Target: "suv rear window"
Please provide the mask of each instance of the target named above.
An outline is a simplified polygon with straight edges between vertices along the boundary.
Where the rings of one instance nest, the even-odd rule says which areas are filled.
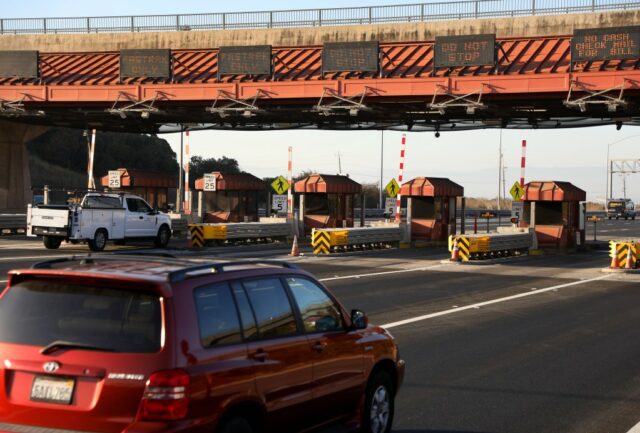
[[[103,348],[111,351],[137,353],[152,353],[160,350],[161,320],[159,296],[151,294],[128,290],[69,284],[59,281],[33,280],[23,282],[9,288],[0,299],[0,342],[39,346],[47,346],[53,342],[60,341]]]

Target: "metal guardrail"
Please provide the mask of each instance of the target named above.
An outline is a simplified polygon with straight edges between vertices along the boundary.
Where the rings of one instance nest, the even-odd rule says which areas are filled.
[[[640,9],[640,1],[626,0],[459,0],[411,4],[362,7],[263,11],[168,15],[34,18],[10,18],[0,19],[0,34],[40,34],[95,33],[214,30],[335,26],[409,22],[545,15],[603,11]]]
[[[0,234],[6,234],[23,232],[26,228],[27,222],[27,218],[26,214],[0,214]]]

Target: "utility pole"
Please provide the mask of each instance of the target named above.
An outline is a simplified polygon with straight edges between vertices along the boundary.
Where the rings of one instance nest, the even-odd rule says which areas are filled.
[[[179,165],[179,173],[178,180],[179,178],[177,193],[175,211],[180,213],[182,209],[183,195],[183,184],[184,180],[183,167],[184,141],[184,128],[182,124],[180,126],[180,142]]]
[[[500,210],[501,208],[501,203],[502,199],[501,192],[502,186],[501,186],[503,174],[503,162],[502,139],[502,128],[500,129],[499,148],[499,164],[498,191],[498,198],[497,209]]]
[[[384,208],[383,199],[383,161],[384,155],[384,130],[381,130],[381,153],[380,158],[381,156],[380,163],[380,177],[379,198],[379,208]]]

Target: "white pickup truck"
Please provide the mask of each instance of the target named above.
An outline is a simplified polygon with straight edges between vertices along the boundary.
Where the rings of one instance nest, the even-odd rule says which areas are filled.
[[[138,196],[126,194],[88,193],[83,199],[81,205],[41,205],[27,208],[27,236],[43,236],[44,246],[49,249],[58,249],[63,240],[74,243],[87,242],[91,251],[102,251],[109,239],[121,244],[129,240],[152,240],[156,247],[166,247],[171,236],[171,222],[169,216],[151,208],[148,203]]]

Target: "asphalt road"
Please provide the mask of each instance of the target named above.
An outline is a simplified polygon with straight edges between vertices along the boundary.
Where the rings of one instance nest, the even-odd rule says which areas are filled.
[[[305,255],[291,260],[318,276],[342,301],[348,309],[360,308],[369,314],[371,322],[386,326],[396,337],[407,366],[405,384],[398,396],[394,433],[460,433],[537,432],[626,433],[640,421],[640,275],[601,273],[608,264],[607,251],[501,259],[487,264],[460,265],[443,262],[447,251],[434,249],[371,251],[320,257]],[[0,238],[0,276],[10,268],[26,266],[44,257],[86,252],[86,247],[68,245],[55,252],[42,249],[40,243],[13,238]],[[272,257],[286,258],[286,247],[263,246],[219,248],[198,255],[202,258]],[[615,236],[636,232],[636,223],[612,222],[609,228]],[[601,224],[607,230],[608,221]]]

